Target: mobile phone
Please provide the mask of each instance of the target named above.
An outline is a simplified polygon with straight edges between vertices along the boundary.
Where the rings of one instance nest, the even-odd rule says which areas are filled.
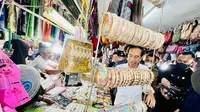
[[[169,92],[165,87],[163,90],[166,95],[168,92]]]

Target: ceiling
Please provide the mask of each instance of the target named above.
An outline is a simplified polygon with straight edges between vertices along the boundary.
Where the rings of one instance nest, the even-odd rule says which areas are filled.
[[[162,17],[161,27],[161,31],[178,25],[186,21],[192,20],[192,19],[196,17],[200,17],[200,0],[168,0],[165,5],[163,9],[163,14],[161,14],[162,10],[162,8],[155,8],[143,18],[143,26],[151,29],[157,31],[159,31],[159,27],[161,18]],[[146,0],[144,0],[144,15],[150,10],[152,9],[153,5],[149,2]]]

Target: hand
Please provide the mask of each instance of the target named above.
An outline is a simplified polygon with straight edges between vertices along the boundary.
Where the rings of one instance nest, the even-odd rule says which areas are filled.
[[[169,100],[169,96],[166,94],[165,93],[163,89],[160,90],[160,91],[164,98],[168,100]]]
[[[11,57],[13,55],[14,51],[14,49],[11,49],[10,52],[7,48],[6,50],[5,48],[4,53],[7,54],[8,57]]]
[[[156,101],[153,93],[151,92],[149,92],[147,96],[146,96],[144,100],[145,100],[145,104],[146,103],[148,107],[153,108],[155,107]]]
[[[180,112],[180,110],[178,109],[174,112]]]
[[[162,85],[167,87],[170,88],[170,83],[166,78],[162,78],[161,83]]]
[[[43,100],[41,100],[49,105],[51,105],[55,103],[55,101],[51,99],[47,98],[43,98]]]

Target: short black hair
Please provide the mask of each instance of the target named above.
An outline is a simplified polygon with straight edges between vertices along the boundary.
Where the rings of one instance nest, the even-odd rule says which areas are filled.
[[[145,54],[144,49],[142,47],[133,45],[127,45],[126,47],[127,51],[127,55],[129,53],[130,49],[132,49],[137,48],[141,50],[141,57]]]
[[[123,52],[125,51],[118,50],[114,52],[113,55],[116,55],[120,57],[126,57],[125,53]]]
[[[159,57],[153,54],[153,52],[150,53],[149,54],[148,52],[147,57],[150,56],[148,57],[153,57],[154,55],[154,63],[157,59],[159,62],[160,58]]]
[[[191,55],[192,58],[196,58],[195,57],[194,53],[193,53],[189,51],[188,52],[184,52],[179,55],[179,56],[182,55]]]
[[[112,54],[115,55],[119,56],[119,53],[116,51]]]

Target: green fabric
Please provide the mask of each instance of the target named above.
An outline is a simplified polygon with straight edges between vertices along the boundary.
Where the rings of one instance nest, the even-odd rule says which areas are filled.
[[[9,35],[8,48],[9,52],[11,49],[11,45],[12,33],[10,29],[11,28],[8,29]]]
[[[42,20],[41,19],[37,19],[37,23],[35,23],[35,28],[36,26],[35,30],[36,28],[35,33],[35,37],[41,39],[42,39],[42,28],[41,30],[42,26]],[[44,6],[44,1],[42,0],[38,0],[38,5],[40,6]],[[43,11],[43,7],[40,7],[39,10],[39,15],[42,15]]]
[[[180,39],[181,35],[181,31],[182,30],[178,29],[174,31],[174,34],[172,38],[172,43],[178,42]]]
[[[35,16],[31,14],[29,14],[28,24],[27,29],[27,36],[29,37],[33,37],[34,35],[34,28]],[[39,6],[38,5],[38,0],[32,0],[31,3],[32,6]],[[35,13],[35,9],[37,8],[33,7],[31,9],[31,10],[34,14]]]

